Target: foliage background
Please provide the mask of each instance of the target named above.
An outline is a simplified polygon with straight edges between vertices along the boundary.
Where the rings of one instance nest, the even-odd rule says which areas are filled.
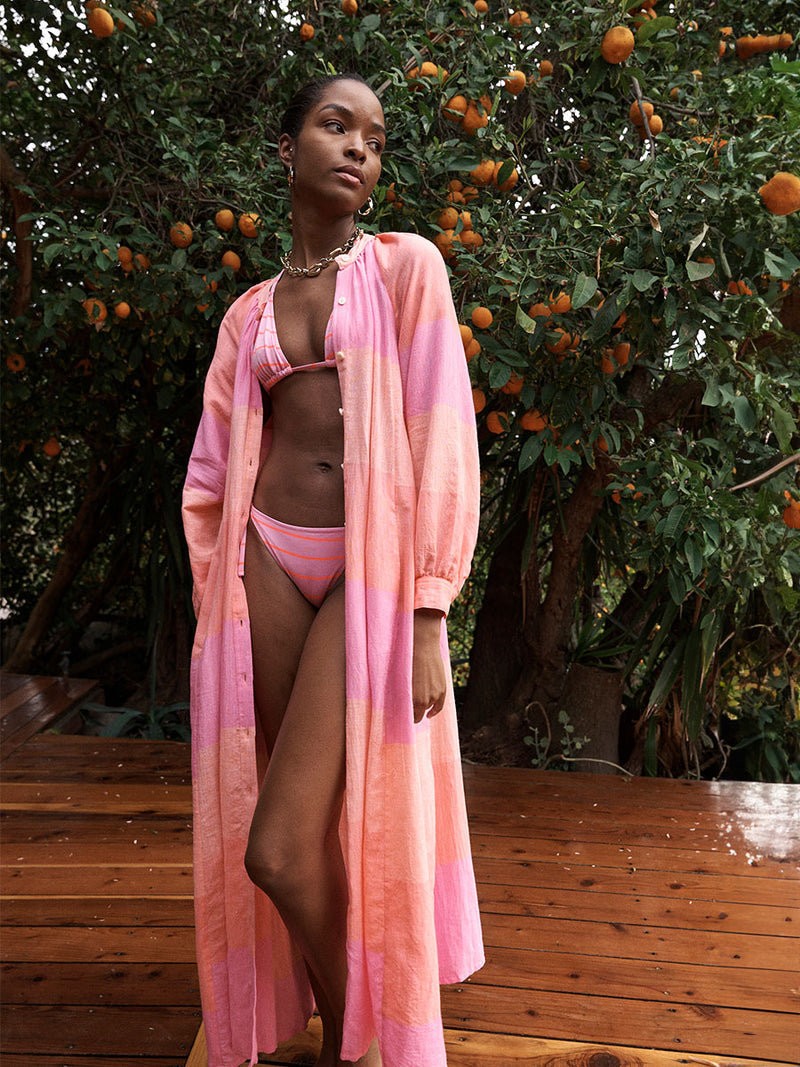
[[[74,673],[107,673],[110,703],[128,703],[153,651],[162,703],[184,696],[189,637],[188,576],[178,514],[180,487],[198,416],[202,381],[227,302],[274,269],[290,242],[283,173],[275,154],[279,118],[292,91],[316,73],[357,69],[380,91],[392,136],[370,229],[411,228],[435,240],[451,188],[486,156],[519,171],[511,193],[488,186],[466,205],[484,243],[451,261],[453,295],[462,322],[479,303],[494,313],[469,371],[489,402],[479,416],[485,492],[484,529],[475,576],[454,617],[464,695],[462,724],[476,755],[517,758],[525,735],[549,736],[540,759],[557,766],[559,712],[580,737],[594,685],[609,683],[608,716],[590,728],[613,742],[601,752],[647,773],[743,775],[800,781],[797,697],[799,535],[780,522],[785,492],[797,494],[796,462],[747,488],[740,488],[798,450],[798,215],[772,216],[757,191],[775,170],[798,170],[800,123],[797,48],[740,60],[732,37],[791,30],[791,3],[659,3],[656,17],[635,28],[632,2],[528,4],[529,21],[514,29],[509,6],[493,3],[483,17],[469,4],[371,0],[350,17],[337,4],[146,3],[136,8],[109,6],[118,26],[107,40],[89,33],[81,4],[25,1],[3,15],[3,320],[5,604],[12,621],[6,667],[54,671],[68,652]],[[489,123],[471,137],[448,120],[441,108],[455,92],[492,99]],[[606,28],[621,22],[636,29],[637,47],[622,67],[604,62],[599,47]],[[627,116],[638,86],[664,120],[664,132],[644,146]],[[213,216],[222,207],[261,216],[257,237],[219,231]],[[547,322],[527,316],[530,305],[564,290],[572,309]],[[410,83],[405,72],[427,59],[444,67],[449,79]],[[604,372],[602,356],[620,341],[632,344],[630,364]],[[148,266],[125,273],[115,257],[120,244],[148,257]],[[176,250],[167,235],[179,219],[195,231],[190,247]],[[106,302],[108,319],[90,323],[81,304],[91,295]],[[571,353],[551,352],[558,327],[581,337]],[[506,91],[502,77],[515,67],[530,84],[516,97]],[[531,408],[547,417],[544,430],[526,431],[519,420]],[[508,417],[508,432],[491,434],[486,419],[494,411]],[[228,248],[242,257],[236,273],[220,261]],[[504,392],[513,373],[525,379],[521,392]],[[299,38],[301,20],[316,28],[311,42]],[[122,300],[133,309],[125,320],[110,312]],[[728,282],[743,281],[750,293],[730,295]],[[48,456],[42,446],[55,437],[61,452]]]

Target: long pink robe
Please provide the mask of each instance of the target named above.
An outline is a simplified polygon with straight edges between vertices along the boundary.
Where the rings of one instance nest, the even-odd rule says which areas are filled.
[[[412,234],[363,236],[349,254],[340,257],[326,349],[335,353],[343,406],[346,537],[346,792],[341,831],[349,891],[347,1003],[342,1057],[357,1060],[377,1034],[385,1067],[445,1067],[438,984],[460,981],[483,964],[479,914],[470,853],[446,635],[442,626],[442,652],[448,671],[448,696],[442,713],[415,726],[410,698],[414,607],[448,609],[469,571],[478,525],[479,483],[474,413],[462,345],[443,261],[432,243]],[[272,280],[249,289],[226,313],[205,388],[204,409],[184,488],[184,524],[191,557],[198,624],[192,657],[192,719],[197,949],[210,1067],[234,1067],[305,1028],[314,1004],[301,959],[270,901],[248,879],[242,862],[258,788],[249,622],[243,582],[237,575],[238,552],[268,434],[262,434],[262,397],[249,360],[254,332]]]

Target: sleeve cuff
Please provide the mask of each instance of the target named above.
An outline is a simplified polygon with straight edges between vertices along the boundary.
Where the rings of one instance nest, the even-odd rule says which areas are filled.
[[[430,576],[421,576],[416,578],[415,583],[414,609],[425,608],[440,610],[446,617],[451,604],[458,592],[457,588],[447,579]]]

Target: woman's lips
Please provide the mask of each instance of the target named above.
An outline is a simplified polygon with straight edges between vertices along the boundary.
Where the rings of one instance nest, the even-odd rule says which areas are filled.
[[[360,186],[362,183],[362,179],[355,174],[345,170],[336,170],[335,173],[343,180],[354,187]]]

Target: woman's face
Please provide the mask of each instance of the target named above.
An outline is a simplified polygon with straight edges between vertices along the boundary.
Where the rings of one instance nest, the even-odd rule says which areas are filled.
[[[310,200],[318,208],[326,204],[341,214],[354,213],[368,200],[381,173],[381,158],[386,139],[383,111],[374,91],[359,82],[348,80],[339,80],[328,85],[320,99],[307,112],[302,129],[295,139],[284,133],[279,140],[279,156],[285,164],[294,166],[293,209],[299,207],[304,200]]]

